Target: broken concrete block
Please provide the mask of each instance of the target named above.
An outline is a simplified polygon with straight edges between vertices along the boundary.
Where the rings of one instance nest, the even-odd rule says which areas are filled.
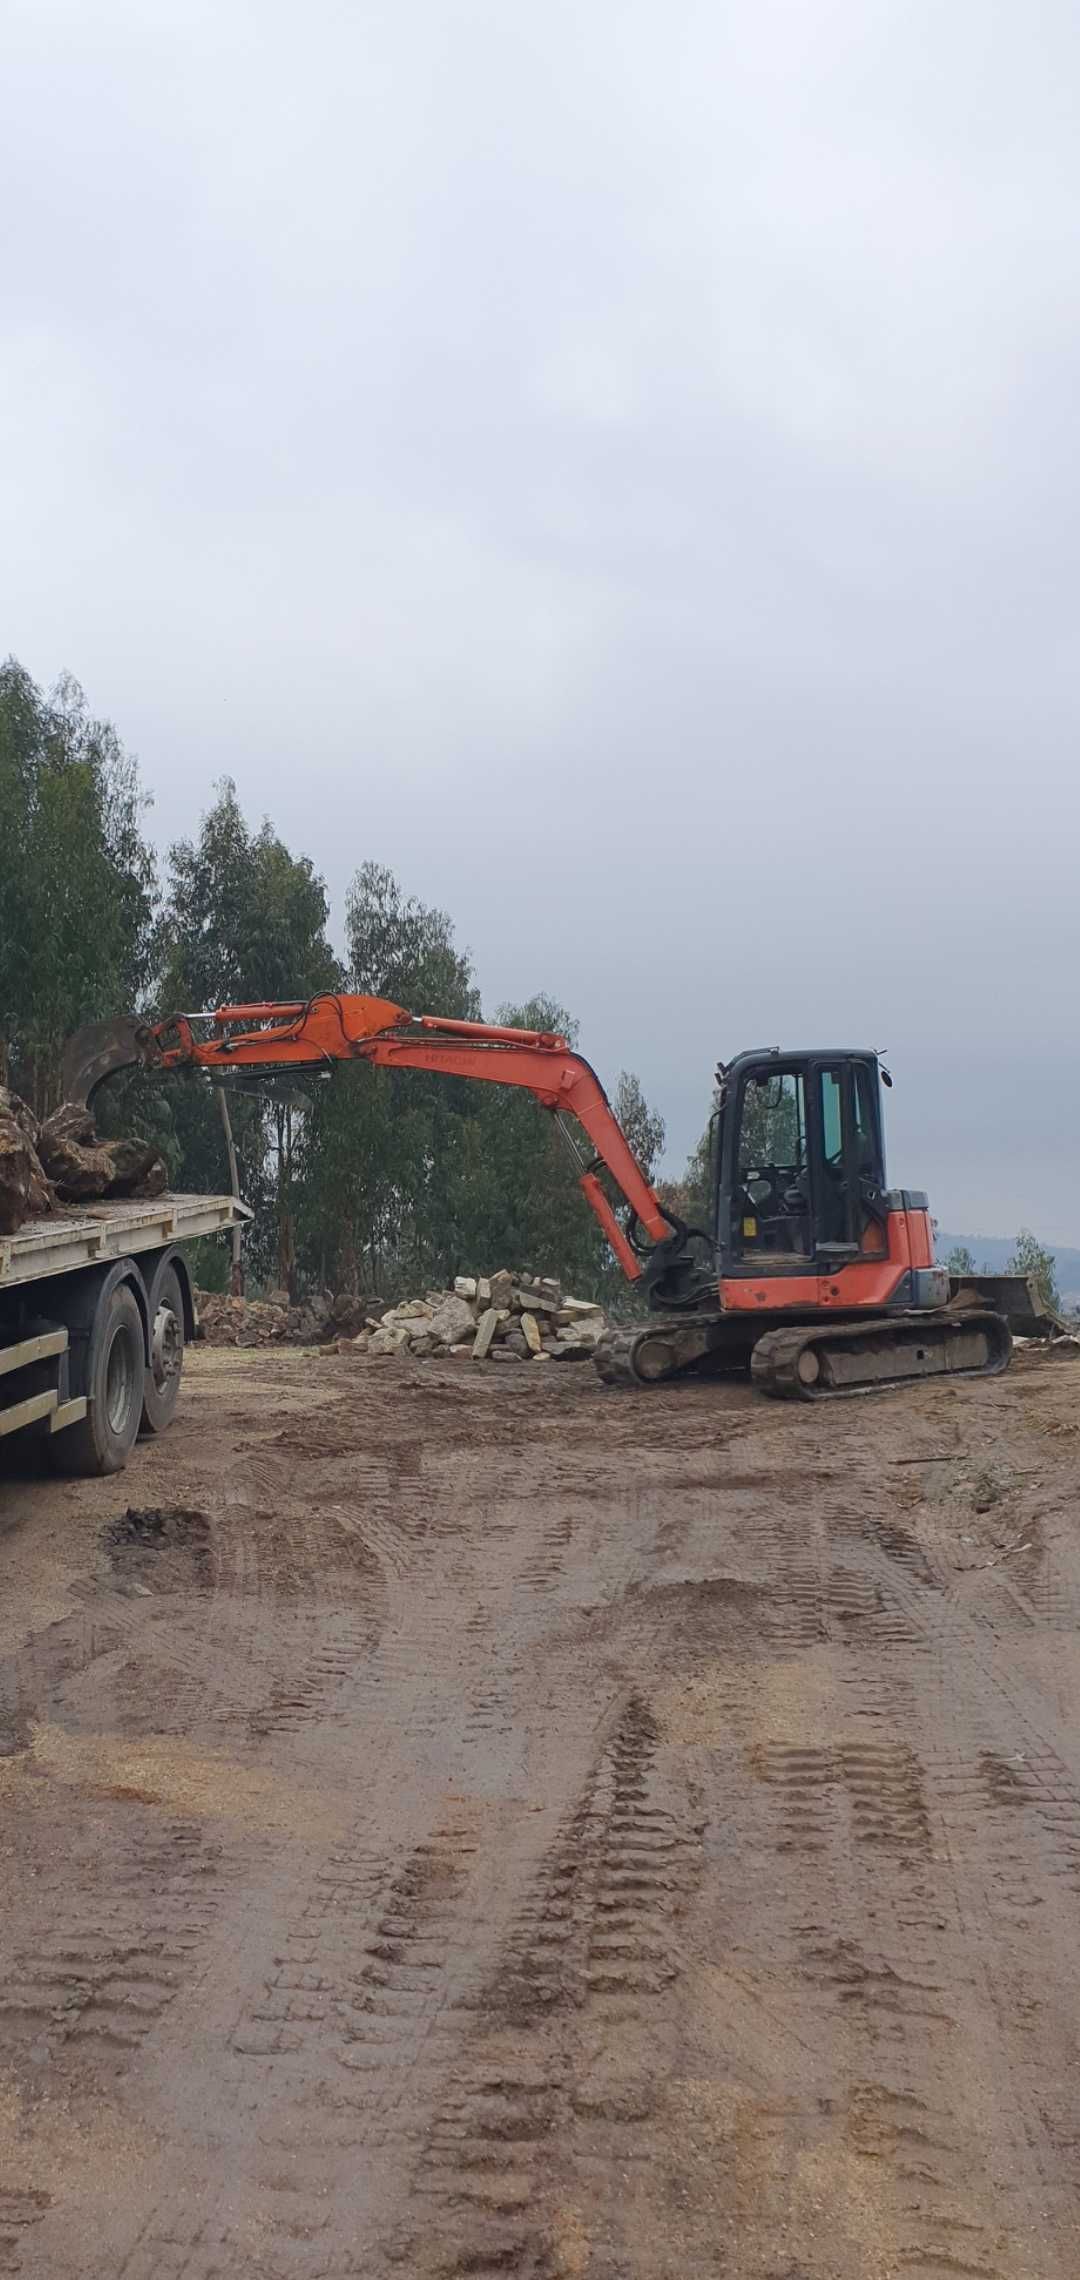
[[[564,1317],[575,1320],[591,1315],[602,1316],[602,1309],[597,1302],[580,1299],[572,1296],[565,1296],[559,1309],[560,1320]]]
[[[477,1279],[476,1294],[477,1301],[480,1307],[485,1309],[490,1306],[492,1302],[490,1278],[482,1277]]]
[[[472,1348],[473,1357],[478,1360],[484,1359],[489,1353],[499,1322],[499,1315],[496,1309],[489,1307],[480,1317],[477,1325],[476,1336]]]
[[[542,1353],[542,1338],[536,1314],[530,1311],[526,1311],[521,1314],[520,1328],[529,1352],[536,1358]]]

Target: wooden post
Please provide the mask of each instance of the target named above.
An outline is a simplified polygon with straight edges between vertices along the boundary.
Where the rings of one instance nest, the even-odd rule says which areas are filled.
[[[240,1201],[237,1159],[225,1087],[219,1083],[216,1089],[228,1156],[231,1192],[235,1200]],[[230,1283],[231,1295],[238,1298],[244,1295],[244,1275],[242,1257],[242,1227],[238,1222],[231,1230],[232,1263]]]

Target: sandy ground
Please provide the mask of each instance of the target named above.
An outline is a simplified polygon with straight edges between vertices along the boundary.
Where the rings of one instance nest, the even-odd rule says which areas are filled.
[[[774,1406],[731,1384],[613,1393],[583,1367],[502,1369],[203,1350],[192,1356],[178,1424],[115,1481],[71,1484],[8,1469],[0,1488],[0,2271],[36,2280],[501,2280],[679,2280],[718,2273],[736,2280],[1064,2280],[1080,2271],[1080,1364],[1023,1360],[1006,1379],[811,1408]]]

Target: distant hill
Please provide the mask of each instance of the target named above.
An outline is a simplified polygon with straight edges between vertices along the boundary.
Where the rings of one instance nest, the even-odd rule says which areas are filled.
[[[1014,1238],[993,1237],[978,1235],[961,1235],[938,1230],[936,1237],[936,1255],[942,1262],[953,1248],[964,1245],[976,1261],[976,1271],[983,1270],[996,1273],[1004,1271],[1014,1248]],[[1080,1249],[1047,1244],[1055,1259],[1058,1286],[1063,1302],[1072,1307],[1080,1305]]]

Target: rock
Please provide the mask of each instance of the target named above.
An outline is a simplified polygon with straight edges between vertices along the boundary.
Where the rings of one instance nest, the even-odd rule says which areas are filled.
[[[50,1191],[31,1140],[12,1114],[0,1114],[0,1234],[14,1233],[30,1215],[46,1211],[51,1201]]]
[[[514,1286],[514,1276],[505,1268],[490,1278],[490,1303],[497,1308],[510,1308],[513,1300]]]
[[[474,1348],[471,1343],[466,1342],[453,1345],[445,1350],[451,1358],[467,1358],[473,1356]]]
[[[500,1352],[505,1350],[514,1354],[521,1359],[526,1358],[531,1351],[521,1328],[516,1323],[507,1331],[504,1341],[496,1350]]]
[[[565,1296],[559,1311],[559,1320],[577,1320],[591,1315],[602,1316],[603,1311],[598,1302],[579,1299],[571,1296]]]
[[[471,1351],[475,1359],[482,1360],[488,1355],[499,1323],[499,1314],[495,1308],[489,1306],[480,1317],[477,1326],[475,1339]]]
[[[598,1313],[595,1317],[582,1317],[572,1325],[558,1330],[555,1335],[559,1344],[582,1345],[588,1352],[599,1343],[605,1331],[604,1317]]]
[[[548,1362],[551,1358],[550,1352],[543,1350],[533,1354],[533,1358],[534,1362]]]
[[[407,1300],[387,1310],[380,1318],[382,1326],[389,1328],[399,1326],[412,1321],[429,1320],[432,1314],[432,1309],[427,1302],[419,1300]]]
[[[455,1295],[467,1301],[477,1298],[478,1292],[476,1278],[467,1276],[457,1276],[453,1286]]]
[[[368,1351],[370,1342],[370,1333],[366,1329],[352,1339],[352,1347],[356,1352],[364,1353]]]
[[[447,1345],[463,1341],[474,1328],[475,1315],[473,1306],[462,1298],[453,1295],[447,1297],[433,1318],[431,1324],[432,1334]]]
[[[16,1093],[5,1085],[0,1085],[0,1116],[9,1117],[17,1126],[32,1147],[36,1147],[39,1130],[39,1122],[29,1105]]]
[[[542,1313],[552,1315],[558,1310],[558,1298],[549,1296],[539,1289],[518,1288],[514,1293],[514,1304],[523,1311],[528,1310],[534,1313]]]
[[[526,1311],[521,1314],[520,1327],[526,1346],[533,1357],[539,1357],[543,1351],[541,1334],[536,1314],[531,1311]]]
[[[79,1202],[110,1196],[152,1196],[162,1193],[168,1183],[164,1160],[152,1145],[134,1138],[98,1141],[90,1110],[67,1102],[40,1126],[37,1148],[41,1166],[62,1201]]]
[[[595,1336],[572,1331],[559,1333],[552,1345],[552,1358],[563,1360],[577,1360],[588,1359],[593,1355],[602,1335],[602,1331]]]
[[[421,1359],[427,1358],[439,1351],[445,1350],[441,1342],[428,1330],[417,1336],[414,1332],[409,1339],[409,1350],[413,1357]]]
[[[524,1359],[524,1355],[512,1350],[506,1344],[493,1349],[491,1356],[491,1361],[503,1363],[518,1362]]]
[[[491,1285],[490,1279],[486,1277],[479,1277],[477,1281],[476,1294],[478,1305],[483,1309],[489,1308],[492,1302]]]
[[[353,1338],[368,1324],[368,1301],[354,1293],[342,1292],[335,1297],[330,1308],[329,1321],[334,1329]]]
[[[402,1324],[383,1327],[372,1334],[368,1350],[372,1356],[388,1355],[398,1353],[409,1341],[408,1329]]]

